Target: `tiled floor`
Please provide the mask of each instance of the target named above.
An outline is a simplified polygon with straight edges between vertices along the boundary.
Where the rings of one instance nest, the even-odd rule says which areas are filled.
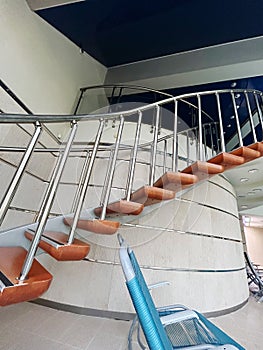
[[[127,338],[130,322],[120,321],[84,316],[56,310],[30,303],[24,303],[0,308],[0,350],[85,350],[127,350]],[[213,319],[213,322],[226,331],[244,346],[248,350],[262,350],[263,326],[263,304],[258,304],[254,299],[250,299],[248,304],[241,309],[231,314]]]

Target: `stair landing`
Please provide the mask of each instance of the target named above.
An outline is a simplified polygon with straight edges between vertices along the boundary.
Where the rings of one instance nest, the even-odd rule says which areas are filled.
[[[0,247],[0,297],[0,306],[4,306],[12,304],[31,300],[37,298],[47,290],[52,280],[52,276],[38,261],[34,259],[31,269],[26,280],[20,283],[17,278],[19,277],[27,252],[23,247]]]

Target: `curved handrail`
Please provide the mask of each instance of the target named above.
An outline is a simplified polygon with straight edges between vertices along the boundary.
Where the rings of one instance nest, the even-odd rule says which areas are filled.
[[[163,100],[146,105],[124,111],[118,112],[110,112],[93,114],[73,115],[69,115],[55,114],[49,115],[37,114],[26,116],[22,114],[8,114],[4,113],[0,115],[0,123],[32,123],[37,122],[48,123],[67,122],[71,122],[72,120],[79,121],[91,120],[110,119],[115,119],[121,116],[124,118],[137,113],[152,109],[159,106],[177,101],[186,102],[182,99],[193,97],[210,95],[211,94],[239,93],[253,93],[258,95],[263,96],[263,92],[259,91],[260,90],[248,89],[244,90],[240,89],[226,89],[224,90],[210,90],[210,91],[190,93],[168,98]]]

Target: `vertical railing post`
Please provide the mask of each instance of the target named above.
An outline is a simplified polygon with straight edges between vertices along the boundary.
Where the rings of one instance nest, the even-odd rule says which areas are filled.
[[[42,128],[40,124],[41,123],[36,122],[35,125],[35,130],[33,135],[28,145],[24,155],[19,164],[16,171],[6,192],[1,203],[0,208],[0,225],[1,225],[4,219],[10,204],[16,192],[27,165],[31,157],[38,140],[41,133]]]
[[[198,151],[198,159],[196,160],[201,160],[201,162],[204,158],[203,151],[203,135],[202,120],[202,116],[201,101],[201,97],[198,93],[197,95],[198,105],[198,146],[199,144]]]
[[[135,139],[134,146],[132,150],[132,152],[129,165],[128,178],[126,189],[126,200],[129,201],[131,197],[132,188],[134,179],[135,168],[137,156],[138,149],[140,137],[142,120],[142,113],[140,110],[138,113],[138,119],[137,123]]]
[[[188,129],[186,133],[187,141],[187,148],[186,146],[187,150],[187,166],[189,166],[191,162],[190,161],[190,142],[189,131]]]
[[[235,92],[231,91],[232,105],[233,103],[234,112],[237,128],[237,130],[239,142],[240,147],[243,147],[243,142],[241,130],[239,119],[237,107],[235,99],[234,93]]]
[[[254,96],[257,108],[258,113],[261,126],[261,130],[263,134],[263,123],[262,110],[259,103],[258,98],[258,94],[256,93],[254,93]]]
[[[221,106],[220,101],[220,97],[217,91],[215,94],[216,98],[218,114],[219,124],[220,132],[220,136],[221,152],[226,152],[226,147],[224,138],[224,134],[222,118]]]
[[[154,131],[153,144],[151,150],[151,164],[150,168],[149,185],[152,186],[153,186],[155,175],[156,158],[157,150],[158,135],[159,127],[160,110],[160,106],[158,104],[156,107],[156,115]]]
[[[166,171],[167,157],[167,139],[165,139],[164,142],[164,147],[163,154],[164,152],[163,163],[163,173],[167,172]]]
[[[66,146],[63,154],[61,157],[60,163],[58,167],[56,167],[56,175],[54,178],[53,185],[49,192],[49,196],[45,198],[45,202],[43,206],[43,210],[41,213],[35,233],[29,249],[25,259],[19,279],[21,281],[25,280],[31,268],[38,246],[40,239],[45,227],[51,207],[52,206],[59,182],[72,145],[77,129],[77,123],[73,120],[70,134],[68,138]]]
[[[86,155],[82,169],[79,180],[79,182],[74,198],[72,203],[71,212],[75,212],[77,205],[79,201],[81,192],[83,187],[87,172],[88,165],[90,160],[90,153],[91,152],[87,151]]]
[[[252,114],[250,103],[247,91],[244,91],[244,93],[245,97],[248,110],[250,122],[251,128],[252,133],[254,142],[256,143],[257,141],[256,133],[255,131],[255,127]]]
[[[204,142],[203,140],[204,146],[204,153],[203,151],[204,156],[203,160],[207,160],[207,141],[206,136],[207,130],[206,125],[203,125],[203,130]]]
[[[77,225],[83,205],[87,191],[91,175],[96,157],[101,138],[105,124],[104,120],[102,119],[101,118],[94,145],[88,164],[88,166],[84,165],[83,169],[83,179],[84,179],[82,187],[79,193],[78,200],[75,207],[74,215],[73,220],[69,234],[68,243],[68,244],[72,244],[74,240],[74,236]],[[89,156],[87,153],[86,161],[88,161]]]
[[[117,137],[114,150],[108,181],[106,185],[106,191],[100,219],[104,220],[106,216],[106,211],[109,200],[112,185],[115,169],[118,153],[124,125],[124,119],[122,115],[121,114],[118,130]]]
[[[174,101],[175,105],[174,114],[174,122],[173,137],[173,141],[172,160],[172,171],[175,172],[178,170],[178,154],[177,135],[178,129],[177,131],[178,125],[178,101],[176,98]]]

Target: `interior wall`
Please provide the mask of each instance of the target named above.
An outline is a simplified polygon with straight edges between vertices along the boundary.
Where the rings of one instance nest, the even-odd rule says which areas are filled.
[[[99,63],[89,55],[81,53],[78,47],[51,26],[30,10],[25,0],[0,0],[0,30],[1,34],[0,38],[1,52],[0,58],[1,74],[1,78],[34,113],[38,113],[67,114],[72,112],[76,97],[79,88],[85,85],[101,84],[104,80],[106,72],[106,67]]]
[[[249,227],[244,227],[245,234],[246,238],[247,249],[251,260],[255,263],[259,264],[263,267],[263,257],[262,253],[263,245],[263,228]]]

